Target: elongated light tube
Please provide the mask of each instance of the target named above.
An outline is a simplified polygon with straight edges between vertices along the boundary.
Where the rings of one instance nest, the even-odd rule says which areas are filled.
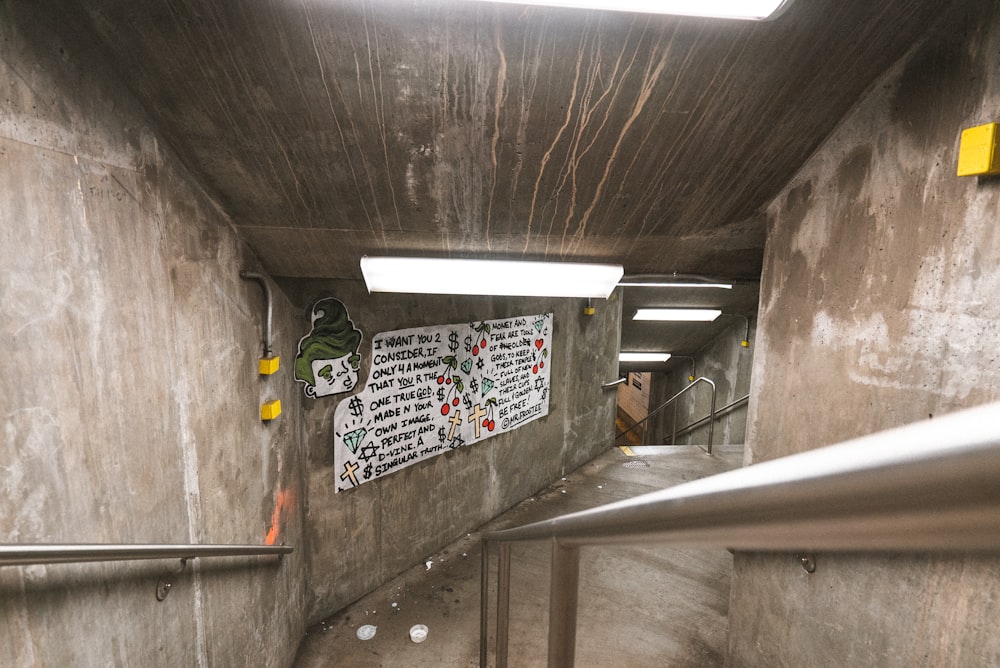
[[[732,289],[732,284],[726,283],[708,283],[686,282],[644,282],[622,281],[618,285],[624,287],[658,287],[681,288],[704,288],[727,289]]]
[[[490,0],[512,4],[533,5],[646,13],[751,20],[763,20],[777,17],[792,0]]]
[[[622,265],[550,262],[363,256],[361,260],[361,269],[369,292],[390,292],[420,294],[602,298],[607,299],[624,273]]]
[[[713,309],[654,308],[642,308],[637,311],[632,320],[680,321],[691,321],[706,322],[713,321],[721,314],[721,310]]]
[[[667,353],[654,353],[632,352],[619,352],[619,362],[664,362],[670,359],[671,354]]]

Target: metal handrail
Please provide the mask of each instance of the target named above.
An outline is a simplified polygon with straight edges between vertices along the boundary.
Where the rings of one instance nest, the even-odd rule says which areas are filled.
[[[294,548],[285,545],[275,546],[259,545],[221,544],[188,545],[180,544],[0,544],[0,566],[19,566],[23,565],[157,559],[179,558],[186,559],[206,557],[282,555],[292,553]]]
[[[749,395],[745,395],[716,410],[714,420],[720,419],[722,415],[742,404],[749,402]],[[676,437],[683,436],[701,426],[711,419],[713,419],[713,415],[708,415],[676,431]]]
[[[573,667],[580,546],[659,542],[681,547],[709,547],[764,551],[1000,551],[1000,402],[826,447],[738,469],[604,506],[522,526],[483,534],[481,629],[487,629],[489,545],[507,545],[515,541],[552,541],[553,567],[550,597],[549,668]],[[507,621],[498,618],[509,609],[509,601],[498,600],[496,668],[506,668]],[[498,594],[510,591],[509,557],[498,571]],[[480,663],[486,666],[487,636],[481,636]]]
[[[696,385],[701,382],[708,383],[712,389],[711,415],[713,419],[710,425],[707,448],[702,448],[707,454],[712,455],[712,449],[714,430],[714,421],[717,391],[715,383],[709,379],[704,377],[699,377],[689,385],[667,400],[655,409],[647,414],[647,416],[627,429],[619,433],[615,437],[615,442],[616,440],[644,423],[668,405],[690,390]],[[676,425],[675,423],[673,437],[671,443],[676,443]]]

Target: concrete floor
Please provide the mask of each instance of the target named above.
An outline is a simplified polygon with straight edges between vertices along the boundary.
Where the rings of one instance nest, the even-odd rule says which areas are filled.
[[[732,556],[726,551],[683,550],[648,546],[640,548],[594,547],[582,549],[576,660],[577,666],[662,666],[698,668],[723,665],[726,648],[727,620]],[[401,668],[471,667],[478,665],[480,553],[478,533],[468,534],[390,582],[310,629],[297,654],[296,667]],[[490,522],[486,528],[504,528],[597,506],[741,466],[743,446],[718,446],[712,458],[692,446],[634,448],[631,458],[616,447]],[[510,665],[524,668],[546,665],[547,604],[550,554],[548,544],[516,544],[512,550]],[[418,645],[409,640],[408,631],[413,624],[427,625],[428,639]],[[491,627],[495,627],[496,554],[491,560]],[[356,630],[365,623],[378,626],[373,640],[358,640]],[[647,462],[628,467],[627,462]]]

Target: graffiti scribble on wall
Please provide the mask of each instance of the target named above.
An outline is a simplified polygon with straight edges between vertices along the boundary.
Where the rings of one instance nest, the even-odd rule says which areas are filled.
[[[343,303],[336,299],[328,298],[317,301],[312,310],[312,331],[300,340],[295,363],[294,376],[296,380],[305,384],[304,391],[307,397],[313,398],[351,391],[357,385],[360,357],[358,351],[362,338],[361,332],[355,328]]]
[[[547,414],[550,383],[549,359],[553,317],[552,313],[508,319],[392,331],[377,334],[372,342],[372,363],[368,384],[362,392],[340,402],[335,411],[334,455],[339,492],[393,472],[430,457],[504,433]]]

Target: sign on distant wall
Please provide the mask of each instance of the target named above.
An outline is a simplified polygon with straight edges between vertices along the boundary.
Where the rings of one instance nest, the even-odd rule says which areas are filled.
[[[338,493],[431,457],[503,433],[547,415],[550,384],[549,362],[553,317],[551,313],[507,319],[399,330],[377,334],[372,341],[372,363],[368,384],[362,392],[340,402],[335,411],[334,452]]]

